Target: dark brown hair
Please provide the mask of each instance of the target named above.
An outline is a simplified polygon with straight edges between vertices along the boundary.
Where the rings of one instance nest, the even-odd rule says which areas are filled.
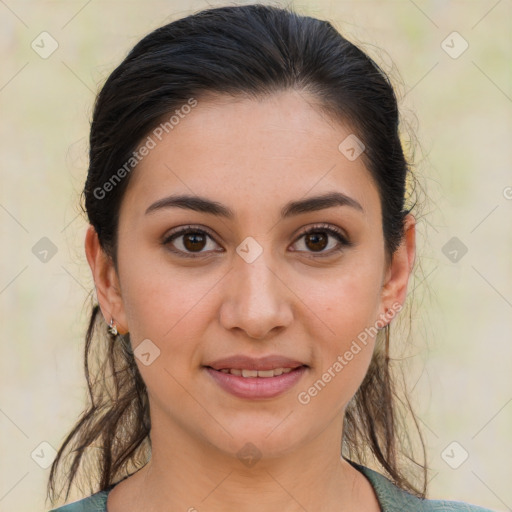
[[[329,22],[298,14],[289,9],[254,4],[207,9],[158,28],[143,38],[110,75],[97,96],[91,125],[88,175],[82,195],[88,220],[97,232],[101,246],[117,268],[116,246],[119,209],[132,172],[125,167],[143,140],[159,123],[193,98],[200,99],[209,93],[257,98],[292,89],[306,92],[318,101],[318,108],[332,118],[349,124],[365,146],[364,161],[378,187],[382,208],[382,223],[388,262],[403,239],[405,215],[413,208],[406,208],[407,187],[412,173],[400,140],[397,97],[386,73],[363,51],[343,37]],[[72,485],[82,467],[92,480],[95,491],[102,490],[143,466],[150,458],[150,420],[147,390],[136,365],[128,334],[123,336],[108,333],[98,305],[94,303],[86,337],[84,362],[90,403],[61,446],[51,468],[48,485],[48,496],[53,502],[56,492],[57,470],[63,464],[66,451],[71,459],[65,479],[67,500]],[[388,327],[381,332],[365,379],[345,410],[343,455],[365,464],[369,455],[397,485],[423,498],[426,492],[426,466],[415,463],[406,443],[408,433],[403,419],[405,412],[412,414],[425,460],[425,449],[420,430],[407,397],[399,399],[389,366]],[[412,481],[413,470],[406,468],[408,460],[423,473],[422,484],[419,488]]]

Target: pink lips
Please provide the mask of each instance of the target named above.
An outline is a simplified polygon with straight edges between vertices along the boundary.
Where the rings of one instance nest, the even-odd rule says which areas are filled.
[[[298,382],[308,368],[304,363],[281,356],[274,355],[261,358],[252,358],[242,355],[238,355],[214,361],[205,365],[205,369],[221,388],[237,397],[249,399],[271,398],[277,396],[291,388]],[[294,368],[291,372],[272,377],[244,377],[218,371],[222,369],[273,370],[278,368]]]

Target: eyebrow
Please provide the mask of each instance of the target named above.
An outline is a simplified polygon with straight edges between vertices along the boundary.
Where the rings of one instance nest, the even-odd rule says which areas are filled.
[[[209,214],[230,220],[234,219],[235,215],[233,211],[228,207],[220,203],[207,198],[193,195],[173,195],[161,199],[150,205],[146,210],[145,215],[162,209],[173,208],[181,208]],[[333,207],[346,206],[353,208],[364,213],[364,209],[358,201],[340,192],[333,192],[325,194],[287,203],[281,210],[281,218],[283,219],[305,213],[322,210]]]

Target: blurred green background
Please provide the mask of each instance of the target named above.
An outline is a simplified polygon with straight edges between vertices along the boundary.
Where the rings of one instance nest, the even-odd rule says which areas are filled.
[[[512,156],[510,146],[512,119],[512,45],[511,0],[421,1],[323,1],[289,3],[299,12],[327,19],[380,63],[396,83],[404,118],[419,138],[415,169],[429,198],[418,224],[418,256],[422,264],[410,287],[416,304],[411,336],[407,341],[408,379],[427,444],[430,473],[430,497],[462,500],[502,511],[512,510],[512,448],[510,440],[512,429]],[[48,509],[44,501],[52,447],[57,449],[83,407],[85,392],[82,359],[88,300],[93,284],[83,251],[86,223],[77,203],[87,170],[87,137],[94,97],[103,81],[139,39],[160,25],[203,8],[226,3],[213,1],[50,1],[0,0],[0,45],[2,53],[0,76],[0,141],[1,151],[0,230],[2,253],[0,272],[0,324],[2,343],[0,403],[0,511],[29,512]]]

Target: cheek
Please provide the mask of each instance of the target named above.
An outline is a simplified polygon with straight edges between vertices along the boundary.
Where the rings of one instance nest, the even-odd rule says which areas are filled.
[[[197,325],[196,307],[215,284],[215,277],[202,273],[200,268],[185,267],[179,268],[170,264],[163,252],[141,248],[124,246],[124,259],[120,250],[119,267],[121,276],[123,301],[133,340],[148,338],[154,339],[156,343],[178,337],[190,331],[191,326]]]
[[[309,283],[302,281],[306,285],[302,294],[306,298],[305,303],[318,319],[310,327],[309,336],[315,340],[314,355],[314,370],[307,389],[302,389],[306,394],[302,403],[317,396],[323,396],[315,399],[316,403],[336,408],[350,399],[357,390],[365,375],[371,360],[377,332],[375,324],[380,306],[380,275],[375,264],[360,257],[354,265],[347,264],[341,272],[329,272],[329,279],[315,279]],[[320,326],[321,331],[314,331]]]
[[[339,269],[330,269],[323,274],[311,274],[310,278],[299,277],[296,282],[300,284],[300,295],[303,299],[305,304],[315,313],[325,328],[326,333],[341,341],[354,336],[374,323],[377,318],[380,305],[381,276],[377,265],[364,258],[359,258],[355,255],[345,264],[341,265]]]
[[[149,392],[154,400],[161,401],[161,407],[168,407],[169,403],[182,401],[183,389],[179,383],[188,381],[191,371],[199,364],[201,356],[198,341],[202,339],[205,326],[208,320],[207,303],[208,292],[218,279],[191,277],[194,271],[191,267],[180,270],[167,265],[158,264],[141,266],[143,258],[132,252],[131,257],[124,262],[123,300],[130,327],[130,338],[135,355],[150,352],[149,364],[145,364],[143,357],[135,357],[136,363]]]
[[[321,320],[329,327],[324,336],[315,336],[315,346],[311,377],[305,383],[298,392],[297,399],[300,404],[308,406],[309,413],[314,409],[318,415],[336,416],[349,402],[361,384],[366,374],[373,354],[377,332],[373,327],[374,313],[375,308],[371,304],[372,297],[367,292],[352,288],[350,292],[340,292],[337,296],[338,302],[326,301]]]

